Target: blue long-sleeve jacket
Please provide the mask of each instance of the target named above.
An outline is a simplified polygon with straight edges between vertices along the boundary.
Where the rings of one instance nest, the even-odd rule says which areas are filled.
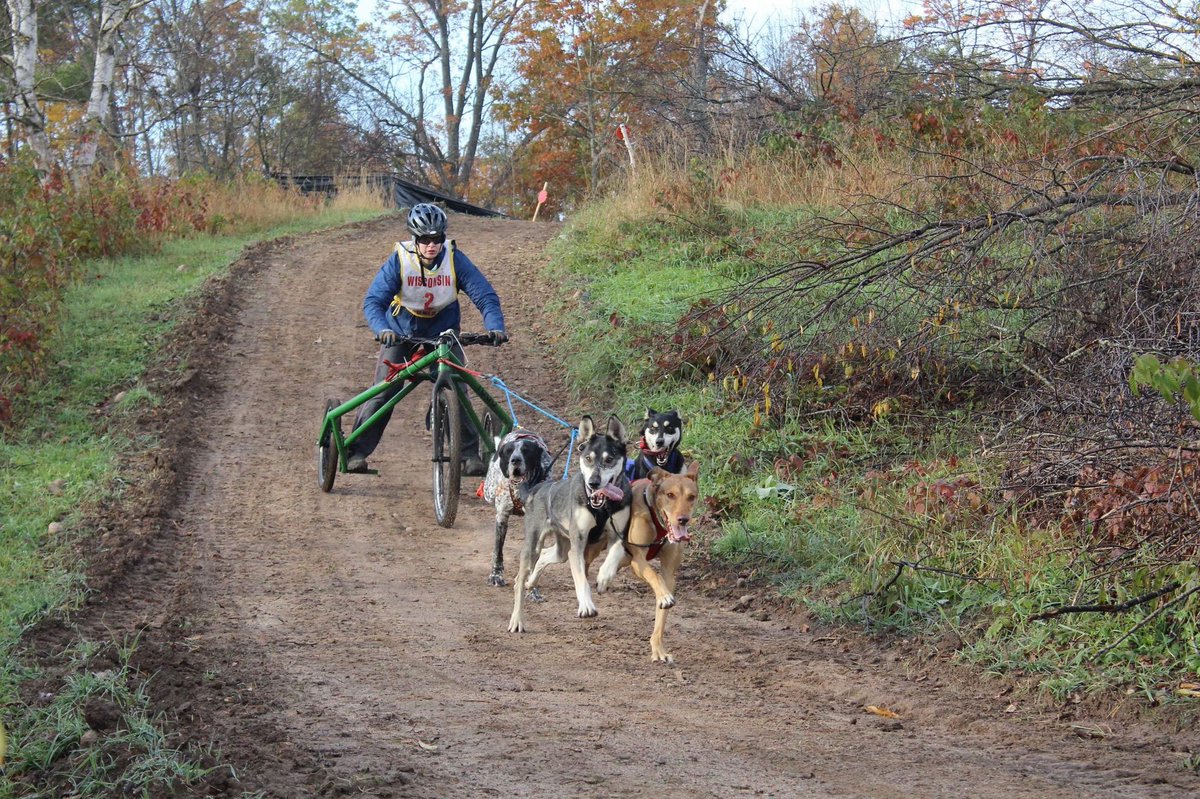
[[[453,302],[432,318],[420,318],[402,310],[394,316],[390,309],[393,299],[401,289],[401,272],[399,255],[395,250],[380,268],[368,289],[363,302],[364,317],[376,336],[388,328],[403,336],[434,337],[448,329],[460,330],[461,314],[459,301]],[[466,294],[482,315],[484,330],[505,330],[504,320],[498,295],[486,277],[462,251],[456,248],[454,252],[454,265],[458,290]],[[440,265],[450,247],[443,247],[434,265]]]

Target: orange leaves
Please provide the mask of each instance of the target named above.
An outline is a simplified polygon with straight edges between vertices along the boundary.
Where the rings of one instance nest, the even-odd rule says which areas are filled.
[[[528,145],[534,156],[568,167],[553,175],[537,169],[532,161],[523,167],[530,172],[517,181],[535,185],[549,179],[568,196],[593,188],[601,165],[623,163],[617,151],[625,145],[612,134],[619,124],[624,123],[635,133],[657,129],[656,98],[662,76],[683,71],[689,65],[701,1],[629,0],[617,4],[586,0],[570,2],[537,2],[535,13],[524,16],[518,23],[518,80],[498,108],[503,118],[512,125],[542,132]],[[706,25],[716,26],[715,8],[706,15]]]
[[[884,706],[868,705],[864,709],[865,712],[885,718],[892,719],[901,719],[900,715]]]

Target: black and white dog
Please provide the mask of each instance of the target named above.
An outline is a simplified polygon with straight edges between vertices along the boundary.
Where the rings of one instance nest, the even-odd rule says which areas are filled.
[[[500,440],[484,481],[481,496],[495,507],[495,524],[494,547],[491,572],[488,579],[490,586],[505,586],[503,550],[507,536],[509,521],[512,515],[524,515],[524,503],[520,495],[546,479],[552,466],[552,457],[544,440],[536,434],[522,428],[516,428]]]
[[[604,431],[597,430],[590,416],[584,416],[579,425],[579,470],[567,480],[543,482],[521,492],[526,509],[524,522],[525,540],[514,588],[514,607],[508,628],[510,632],[524,632],[524,604],[527,591],[535,589],[542,570],[549,564],[569,560],[578,602],[578,617],[585,618],[598,615],[587,576],[588,566],[614,533],[618,537],[625,534],[629,523],[632,498],[629,481],[625,474],[626,432],[618,418],[612,415]]]
[[[648,407],[642,423],[641,438],[637,443],[638,455],[627,462],[626,470],[628,478],[632,481],[645,478],[656,466],[674,474],[681,473],[684,469],[684,458],[679,448],[682,437],[683,420],[676,409],[666,412],[660,412]]]

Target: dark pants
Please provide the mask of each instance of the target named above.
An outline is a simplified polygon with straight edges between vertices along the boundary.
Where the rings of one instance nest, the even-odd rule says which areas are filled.
[[[373,379],[377,385],[387,377],[390,370],[385,361],[399,364],[409,361],[419,346],[406,342],[401,342],[391,346],[381,346]],[[349,446],[348,456],[358,455],[369,456],[377,447],[381,440],[384,429],[390,420],[393,411],[389,410]],[[392,387],[380,393],[359,407],[355,419],[353,429],[357,429],[361,424],[381,407],[403,387],[405,381],[395,380]],[[462,414],[462,453],[464,458],[476,453],[479,445],[478,434],[469,421],[464,410]],[[455,342],[451,348],[459,361],[465,363],[465,356],[460,345]],[[430,367],[431,374],[436,373],[437,365]]]

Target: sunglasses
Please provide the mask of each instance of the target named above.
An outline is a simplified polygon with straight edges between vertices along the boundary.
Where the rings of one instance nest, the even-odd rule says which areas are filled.
[[[446,237],[443,233],[442,235],[424,236],[419,236],[415,237],[415,242],[419,245],[441,244],[445,242]]]

